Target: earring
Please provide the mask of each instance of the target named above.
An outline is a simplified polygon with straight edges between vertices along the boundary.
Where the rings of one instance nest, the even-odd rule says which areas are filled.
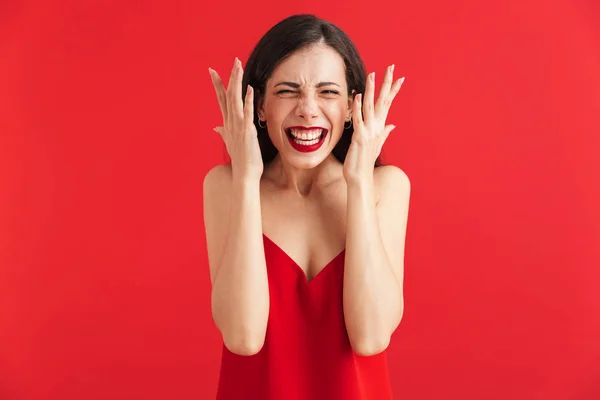
[[[344,129],[349,129],[352,125],[352,118],[350,118],[348,122],[349,122],[349,124],[347,127],[345,123],[344,125]]]
[[[259,128],[263,129],[266,128],[266,121],[264,121],[264,125],[261,125],[262,120],[261,120],[259,116],[258,120],[258,124]]]

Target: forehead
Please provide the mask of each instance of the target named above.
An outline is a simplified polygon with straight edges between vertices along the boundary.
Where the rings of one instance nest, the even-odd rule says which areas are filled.
[[[340,85],[345,85],[345,66],[342,56],[334,49],[324,44],[315,44],[297,51],[291,55],[278,65],[271,76],[271,82],[283,80],[297,82],[303,84],[311,84],[323,81],[330,81],[338,83]]]

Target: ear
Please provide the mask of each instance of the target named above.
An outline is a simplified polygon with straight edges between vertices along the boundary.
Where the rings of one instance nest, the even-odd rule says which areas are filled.
[[[262,96],[258,96],[260,97],[257,100],[256,111],[259,118],[259,119],[264,121],[265,119],[264,101]]]
[[[354,101],[354,99],[356,95],[356,90],[352,90],[352,91],[348,98],[348,105],[347,116],[346,120],[347,122],[350,118],[351,120],[352,108],[353,108],[352,105]]]

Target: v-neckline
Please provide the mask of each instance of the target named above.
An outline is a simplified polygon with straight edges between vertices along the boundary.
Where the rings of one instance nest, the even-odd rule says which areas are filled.
[[[339,252],[326,264],[321,268],[317,274],[310,279],[309,278],[303,268],[280,246],[273,240],[263,233],[263,238],[270,242],[279,252],[286,256],[292,263],[297,271],[304,279],[305,284],[309,285],[322,275],[333,264],[341,257],[345,254],[345,247]]]

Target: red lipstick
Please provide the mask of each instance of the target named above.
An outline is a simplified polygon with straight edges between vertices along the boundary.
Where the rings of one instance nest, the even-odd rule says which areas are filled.
[[[327,129],[319,126],[312,126],[308,127],[302,126],[293,126],[285,129],[286,135],[292,147],[297,151],[306,153],[313,152],[317,150],[321,147],[324,142],[327,135],[328,131]],[[300,139],[292,135],[291,130],[314,130],[318,129],[321,130],[321,134],[318,138],[311,140],[306,140]]]

